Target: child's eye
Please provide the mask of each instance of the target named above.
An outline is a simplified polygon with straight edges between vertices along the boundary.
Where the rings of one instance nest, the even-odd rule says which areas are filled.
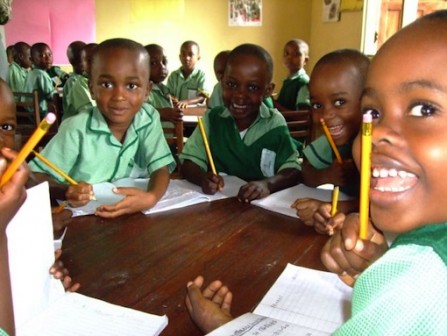
[[[227,83],[226,81],[226,86],[229,88],[233,89],[237,87],[237,84],[236,83],[232,81],[228,81]]]
[[[339,99],[334,102],[334,106],[341,106],[345,104],[345,100]]]
[[[322,106],[321,104],[317,103],[312,103],[311,105],[311,109],[314,110],[320,109]]]
[[[253,85],[249,85],[248,87],[249,91],[254,92],[259,91],[260,87],[257,85],[251,84]]]
[[[15,126],[11,124],[1,124],[0,127],[1,130],[4,131],[9,132],[14,130],[15,128]]]
[[[380,117],[380,113],[376,109],[370,108],[365,108],[361,110],[363,111],[362,112],[363,116],[365,114],[370,114],[372,116],[373,120],[376,119],[378,119]]]
[[[409,113],[411,116],[420,117],[425,117],[432,116],[437,110],[437,108],[432,105],[424,103],[419,103],[417,104],[411,108]]]
[[[100,85],[104,88],[111,88],[112,86],[113,85],[109,82],[102,82]]]
[[[129,83],[128,86],[129,89],[134,90],[138,88],[138,85],[134,83]]]

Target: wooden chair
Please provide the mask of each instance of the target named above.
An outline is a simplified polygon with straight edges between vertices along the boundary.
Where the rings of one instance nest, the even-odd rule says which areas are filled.
[[[180,166],[180,162],[177,156],[182,152],[184,143],[184,128],[183,121],[179,121],[174,123],[173,121],[174,127],[163,127],[163,131],[167,142],[170,148],[173,149],[175,159],[177,163],[177,167],[175,171],[171,174],[171,178],[181,178]]]
[[[314,135],[313,130],[314,130],[312,116],[311,118],[310,107],[305,109],[301,109],[294,111],[281,111],[286,121],[291,137],[295,139],[303,142],[307,144],[314,139]]]

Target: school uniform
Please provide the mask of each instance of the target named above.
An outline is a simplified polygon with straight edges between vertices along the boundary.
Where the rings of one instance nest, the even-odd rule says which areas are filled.
[[[28,71],[17,63],[16,62],[12,62],[9,66],[7,81],[8,84],[12,92],[22,92],[24,88],[25,81]]]
[[[51,100],[53,95],[57,92],[53,85],[54,85],[52,80],[46,71],[39,68],[33,67],[27,74],[24,85],[23,91],[31,93],[35,90],[37,90],[39,94],[40,115],[45,116],[48,111],[47,99]]]
[[[285,79],[284,80],[280,91],[277,100],[281,105],[291,110],[296,110],[299,105],[310,105],[309,92],[308,87],[309,81],[309,77],[303,67],[300,70]]]
[[[69,93],[75,82],[79,79],[83,77],[83,75],[74,72],[70,74],[70,76],[65,83],[63,87],[63,95],[62,99],[63,103],[63,111],[65,111],[70,103],[69,100]]]
[[[403,234],[399,235],[386,253],[363,272],[356,281],[353,292],[352,309],[352,317],[336,331],[334,335],[447,335],[447,223],[424,226]]]
[[[223,107],[218,107],[207,111],[202,118],[215,165],[218,172],[236,176],[247,181],[260,180],[273,176],[283,169],[290,168],[299,169],[298,156],[291,138],[284,117],[275,109],[270,109],[261,103],[260,111],[256,119],[250,127],[240,133],[229,110]],[[208,170],[208,161],[200,131],[197,127],[186,143],[182,152],[179,157],[181,161],[191,160],[204,170]]]
[[[168,77],[167,86],[172,95],[174,95],[177,99],[182,100],[187,100],[199,97],[198,88],[208,93],[208,86],[205,72],[202,70],[196,67],[189,76],[185,78],[180,68],[172,72]]]
[[[176,164],[163,134],[158,112],[151,106],[144,103],[141,110],[137,113],[128,129],[123,143],[119,142],[111,132],[104,117],[96,107],[91,107],[89,111],[75,115],[62,123],[57,133],[43,150],[41,154],[65,172],[75,180],[91,183],[96,183],[115,180],[128,177],[148,177],[155,171],[167,165],[171,173]],[[31,161],[30,166],[32,171],[48,174],[59,182],[64,182],[63,178],[36,158]]]
[[[73,116],[81,112],[81,111],[90,109],[92,106],[96,106],[96,102],[92,99],[88,85],[88,78],[84,76],[80,76],[75,82],[72,87],[69,91],[67,99],[67,107],[63,109],[63,113],[62,120],[64,121],[68,118]]]
[[[157,109],[160,108],[173,108],[172,100],[169,95],[169,90],[167,86],[162,83],[157,84],[153,84],[150,92],[147,99],[147,103],[148,103]],[[162,121],[161,123],[163,128],[173,128],[175,127],[174,123],[167,121]],[[172,137],[172,133],[167,136]]]

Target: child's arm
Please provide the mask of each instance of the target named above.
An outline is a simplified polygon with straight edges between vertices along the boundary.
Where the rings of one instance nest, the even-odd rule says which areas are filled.
[[[175,107],[176,108],[159,108],[157,109],[160,114],[160,117],[162,121],[171,121],[173,122],[182,121],[183,115],[183,110],[179,108]]]
[[[287,168],[280,171],[275,175],[269,178],[259,181],[253,181],[246,184],[241,187],[238,194],[238,199],[243,202],[249,202],[253,200],[262,198],[267,196],[277,191],[296,185],[301,178],[301,172],[297,169],[291,168]]]
[[[214,175],[212,172],[207,172],[205,171],[191,160],[185,160],[182,165],[181,171],[184,176],[188,181],[200,186],[205,194],[214,194],[220,190],[224,187],[224,182],[222,176],[218,175]]]
[[[114,218],[124,214],[130,214],[152,208],[163,196],[169,184],[170,175],[168,167],[165,166],[151,173],[147,191],[144,191],[137,188],[128,188],[124,187],[114,188],[114,192],[118,194],[125,195],[125,198],[113,205],[103,205],[97,209],[95,215],[106,218]]]
[[[342,186],[352,182],[352,177],[357,175],[357,168],[352,160],[347,160],[340,164],[335,160],[328,168],[322,169],[317,169],[312,166],[307,160],[304,160],[302,167],[302,171],[303,183],[308,186],[312,187],[316,187],[323,184],[330,183],[335,185]]]
[[[192,99],[176,101],[173,100],[174,106],[178,108],[185,108],[189,105],[201,104],[202,103],[205,101],[205,97],[203,96],[199,96],[197,97]]]
[[[336,232],[328,241],[323,248],[321,254],[322,261],[329,271],[336,273],[346,282],[345,279],[356,279],[360,273],[364,271],[367,267],[384,254],[387,249],[387,244],[384,235],[379,231],[369,221],[368,232],[368,240],[363,240],[359,239],[359,217],[358,213],[354,213],[350,214],[344,218],[344,214],[340,213],[335,216],[342,216],[343,222],[342,229]]]

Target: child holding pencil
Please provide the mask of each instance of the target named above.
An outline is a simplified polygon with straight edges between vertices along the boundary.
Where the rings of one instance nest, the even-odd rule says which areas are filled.
[[[359,175],[352,159],[351,151],[354,138],[358,134],[361,123],[360,98],[363,88],[369,63],[369,59],[357,50],[347,49],[341,49],[327,54],[318,61],[311,74],[309,87],[312,112],[316,118],[321,119],[326,133],[315,140],[305,148],[302,169],[303,184],[313,187],[329,183],[339,187],[341,191],[353,197],[351,201],[339,202],[338,211],[346,213],[358,210],[359,180]],[[297,210],[297,214],[304,223],[315,227],[316,231],[322,234],[330,234],[337,227],[331,220],[331,211],[332,205],[313,199],[306,198],[296,200],[291,206]],[[314,216],[323,204],[325,205],[324,222],[315,220]]]
[[[63,122],[58,132],[40,153],[76,181],[76,185],[67,185],[62,177],[38,159],[32,160],[30,166],[38,178],[50,181],[51,185],[59,190],[60,196],[74,206],[82,206],[89,202],[93,195],[92,184],[129,177],[151,177],[147,191],[143,191],[136,188],[116,188],[114,192],[124,195],[124,199],[113,205],[105,205],[97,209],[96,215],[109,218],[136,212],[153,207],[164,194],[168,186],[170,173],[175,167],[174,159],[164,137],[158,112],[152,107],[144,103],[150,90],[149,75],[149,55],[141,44],[128,39],[117,38],[104,41],[96,47],[91,66],[91,76],[88,84],[98,106],[69,118]]]
[[[271,82],[273,70],[273,62],[268,52],[258,45],[244,44],[233,49],[229,55],[222,84],[224,106],[220,106],[207,111],[202,119],[205,132],[207,134],[211,154],[217,174],[208,169],[212,162],[206,154],[203,138],[197,127],[188,140],[180,156],[182,171],[186,179],[200,186],[205,193],[213,194],[223,187],[223,179],[218,173],[223,173],[236,176],[249,182],[240,188],[238,196],[239,200],[246,202],[261,198],[280,190],[296,184],[299,176],[298,154],[291,139],[285,120],[278,110],[267,108],[262,102],[264,98],[270,96],[273,86]]]

